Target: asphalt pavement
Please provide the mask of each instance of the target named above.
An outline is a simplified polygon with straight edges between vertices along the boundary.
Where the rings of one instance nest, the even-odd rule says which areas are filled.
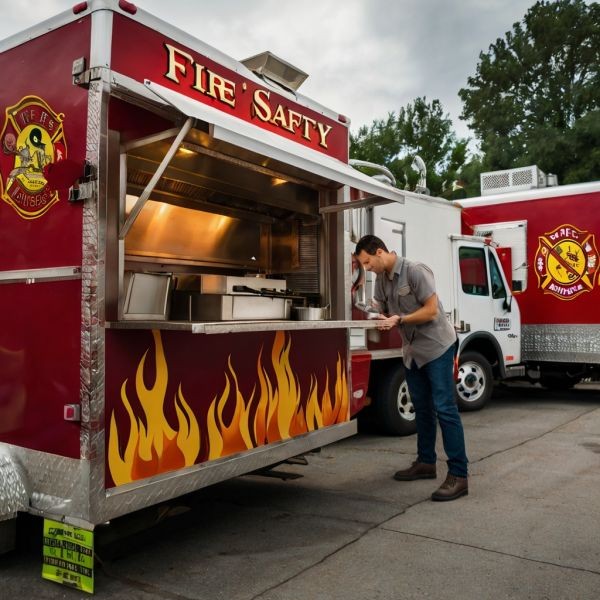
[[[97,533],[96,597],[129,600],[185,600],[198,599],[259,600],[516,599],[597,600],[600,592],[600,385],[583,385],[567,392],[551,392],[535,387],[498,388],[490,404],[481,412],[463,414],[471,472],[469,496],[445,503],[431,502],[429,497],[446,475],[445,462],[438,462],[438,481],[396,482],[391,475],[415,459],[415,437],[392,439],[368,431],[308,455],[308,464],[279,465],[273,474],[245,476],[192,494],[166,505],[120,519]],[[38,526],[34,520],[22,528],[33,542],[0,559],[0,599],[48,599],[88,597],[82,593],[40,579],[41,560],[35,545]]]

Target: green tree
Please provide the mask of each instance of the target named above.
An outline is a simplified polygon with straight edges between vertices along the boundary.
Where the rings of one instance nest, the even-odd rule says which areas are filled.
[[[475,75],[468,78],[468,85],[458,92],[465,106],[461,118],[466,120],[481,144],[484,170],[494,170],[536,164],[544,171],[557,174],[560,184],[600,179],[600,159],[598,155],[600,144],[600,5],[595,2],[587,4],[582,0],[560,0],[549,2],[542,0],[532,6],[521,22],[513,24],[513,30],[490,46],[487,53],[481,52]]]
[[[480,173],[486,170],[483,167],[481,155],[475,155],[466,163],[461,168],[458,176],[466,192],[466,197],[472,197],[480,195]],[[450,199],[454,199],[451,194]]]
[[[350,157],[386,166],[395,176],[399,187],[415,188],[419,175],[411,166],[416,154],[424,160],[427,170],[427,185],[432,195],[441,195],[444,188],[449,188],[466,160],[468,139],[457,139],[452,127],[452,123],[448,115],[444,113],[441,103],[436,99],[429,103],[425,97],[421,97],[403,107],[397,112],[388,114],[386,119],[375,120],[371,125],[361,127],[356,135],[351,134]]]

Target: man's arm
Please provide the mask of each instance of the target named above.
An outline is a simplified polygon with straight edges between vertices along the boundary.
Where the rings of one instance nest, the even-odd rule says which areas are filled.
[[[425,301],[424,305],[415,311],[409,314],[401,315],[394,314],[389,317],[382,318],[378,328],[382,330],[387,330],[399,324],[403,324],[418,325],[432,321],[438,316],[438,300],[436,292]]]
[[[417,325],[429,322],[435,320],[438,314],[438,298],[436,292],[427,299],[422,307],[412,313],[402,316],[402,323]]]

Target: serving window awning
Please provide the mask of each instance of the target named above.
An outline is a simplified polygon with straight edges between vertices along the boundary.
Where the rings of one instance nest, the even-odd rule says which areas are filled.
[[[324,181],[333,187],[348,186],[360,192],[361,201],[351,201],[349,196],[345,202],[323,208],[321,212],[332,212],[366,205],[393,201],[404,204],[404,194],[399,190],[383,183],[356,170],[349,165],[312,149],[293,142],[287,139],[196,101],[159,84],[146,80],[144,85],[164,102],[172,106],[184,115],[210,124],[212,135],[215,139],[293,167],[303,172],[308,181]]]

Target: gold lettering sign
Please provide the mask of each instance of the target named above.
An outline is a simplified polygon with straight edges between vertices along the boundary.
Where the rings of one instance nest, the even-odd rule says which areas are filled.
[[[167,55],[167,68],[164,76],[179,86],[182,85],[182,80],[191,81],[190,89],[197,93],[209,97],[236,109],[236,96],[237,90],[236,83],[214,72],[205,65],[198,63],[191,54],[170,44],[164,43]],[[301,137],[309,142],[315,142],[326,150],[328,146],[327,138],[332,129],[332,126],[309,117],[280,103],[276,103],[271,100],[271,91],[259,88],[254,91],[250,108],[250,119],[256,118],[263,122],[268,123],[294,134],[298,133]],[[242,86],[242,93],[246,90],[245,82]]]

